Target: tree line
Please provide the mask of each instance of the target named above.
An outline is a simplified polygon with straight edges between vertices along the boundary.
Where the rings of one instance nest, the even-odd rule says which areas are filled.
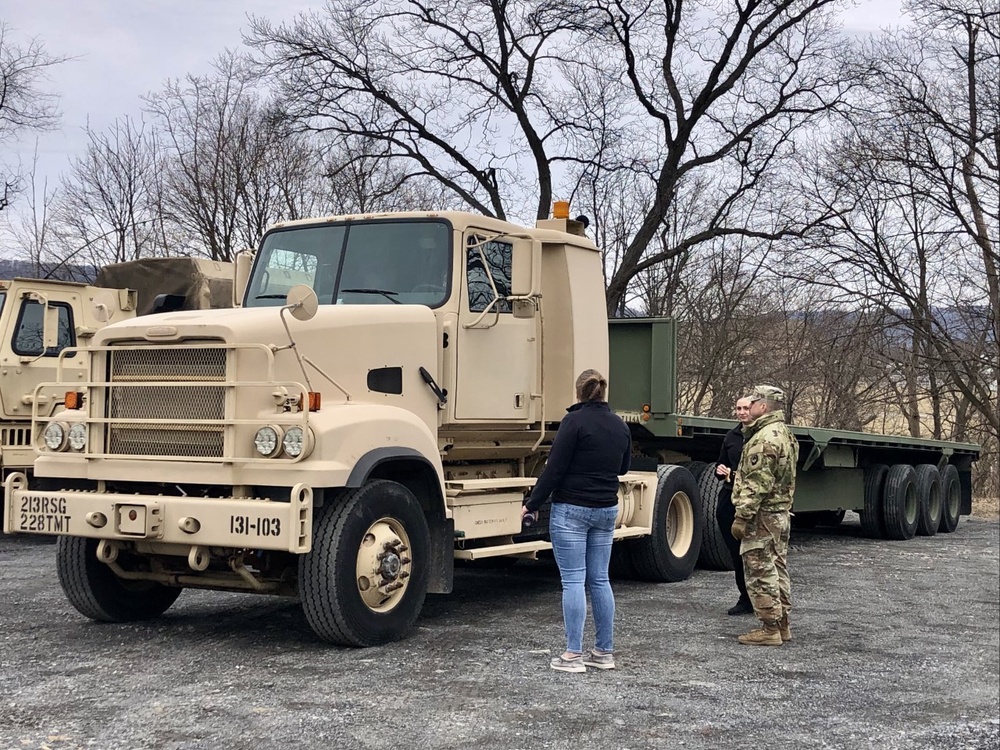
[[[103,131],[87,131],[88,145],[57,186],[30,189],[31,173],[4,172],[5,201],[20,200],[22,210],[2,212],[18,251],[44,272],[159,255],[195,254],[226,261],[255,242],[271,222],[319,214],[401,209],[462,209],[527,223],[547,215],[553,199],[566,199],[591,221],[589,233],[604,251],[608,314],[672,315],[682,321],[683,409],[728,416],[733,399],[752,381],[768,380],[787,388],[792,417],[831,426],[980,442],[986,447],[978,476],[996,493],[1000,346],[1000,90],[1000,12],[988,0],[907,0],[907,26],[856,40],[838,28],[838,0],[751,0],[737,4],[644,3],[633,0],[408,0],[333,0],[285,25],[251,18],[241,50],[220,54],[212,74],[174,80],[144,97],[142,118],[123,117]],[[17,44],[7,30],[0,39],[0,145],[25,129],[54,127],[55,111],[40,82],[45,67],[61,63],[36,41]]]

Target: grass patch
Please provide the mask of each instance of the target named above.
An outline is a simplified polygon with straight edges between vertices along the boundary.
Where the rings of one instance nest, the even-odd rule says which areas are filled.
[[[1000,497],[974,497],[972,504],[972,516],[994,520],[1000,519]]]

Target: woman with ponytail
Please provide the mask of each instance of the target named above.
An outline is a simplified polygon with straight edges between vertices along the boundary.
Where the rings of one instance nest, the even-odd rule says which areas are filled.
[[[625,474],[630,468],[631,440],[629,429],[621,419],[611,411],[606,401],[607,381],[599,372],[588,368],[576,380],[577,403],[569,408],[558,429],[543,472],[522,509],[522,517],[532,515],[548,500],[552,502],[549,531],[562,583],[562,602],[567,649],[549,662],[552,669],[570,672],[585,672],[587,666],[603,669],[614,669],[613,627],[615,604],[608,573],[618,501],[619,475]],[[582,644],[589,592],[596,634],[595,647],[585,653]]]

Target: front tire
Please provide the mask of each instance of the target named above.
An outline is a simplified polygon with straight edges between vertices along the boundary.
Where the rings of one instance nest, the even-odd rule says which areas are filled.
[[[685,468],[673,465],[661,465],[657,471],[659,479],[654,501],[652,527],[650,536],[624,542],[629,550],[636,576],[640,580],[658,582],[674,582],[687,579],[691,574],[698,559],[702,537],[703,518],[699,503],[698,487],[692,474]]]
[[[152,619],[161,616],[176,600],[183,589],[149,581],[133,581],[119,578],[110,567],[97,558],[98,540],[79,537],[59,536],[56,548],[57,571],[61,587],[70,604],[83,615],[93,620],[104,622],[128,622]]]
[[[376,480],[332,498],[320,509],[314,520],[312,552],[299,557],[299,591],[304,613],[311,628],[320,638],[338,645],[360,647],[375,646],[402,638],[411,630],[422,608],[428,585],[430,558],[430,536],[425,516],[414,495],[403,485],[387,480]]]

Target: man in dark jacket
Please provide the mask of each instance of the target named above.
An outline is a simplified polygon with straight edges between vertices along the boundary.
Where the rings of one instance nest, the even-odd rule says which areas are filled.
[[[739,598],[736,604],[728,610],[728,615],[752,614],[753,608],[747,593],[742,559],[740,555],[740,542],[732,536],[731,529],[735,516],[735,511],[732,501],[733,482],[744,444],[743,426],[750,421],[750,398],[744,397],[737,400],[734,413],[740,423],[726,434],[716,467],[716,473],[722,481],[716,509],[716,519],[733,561],[736,584],[739,591]]]

